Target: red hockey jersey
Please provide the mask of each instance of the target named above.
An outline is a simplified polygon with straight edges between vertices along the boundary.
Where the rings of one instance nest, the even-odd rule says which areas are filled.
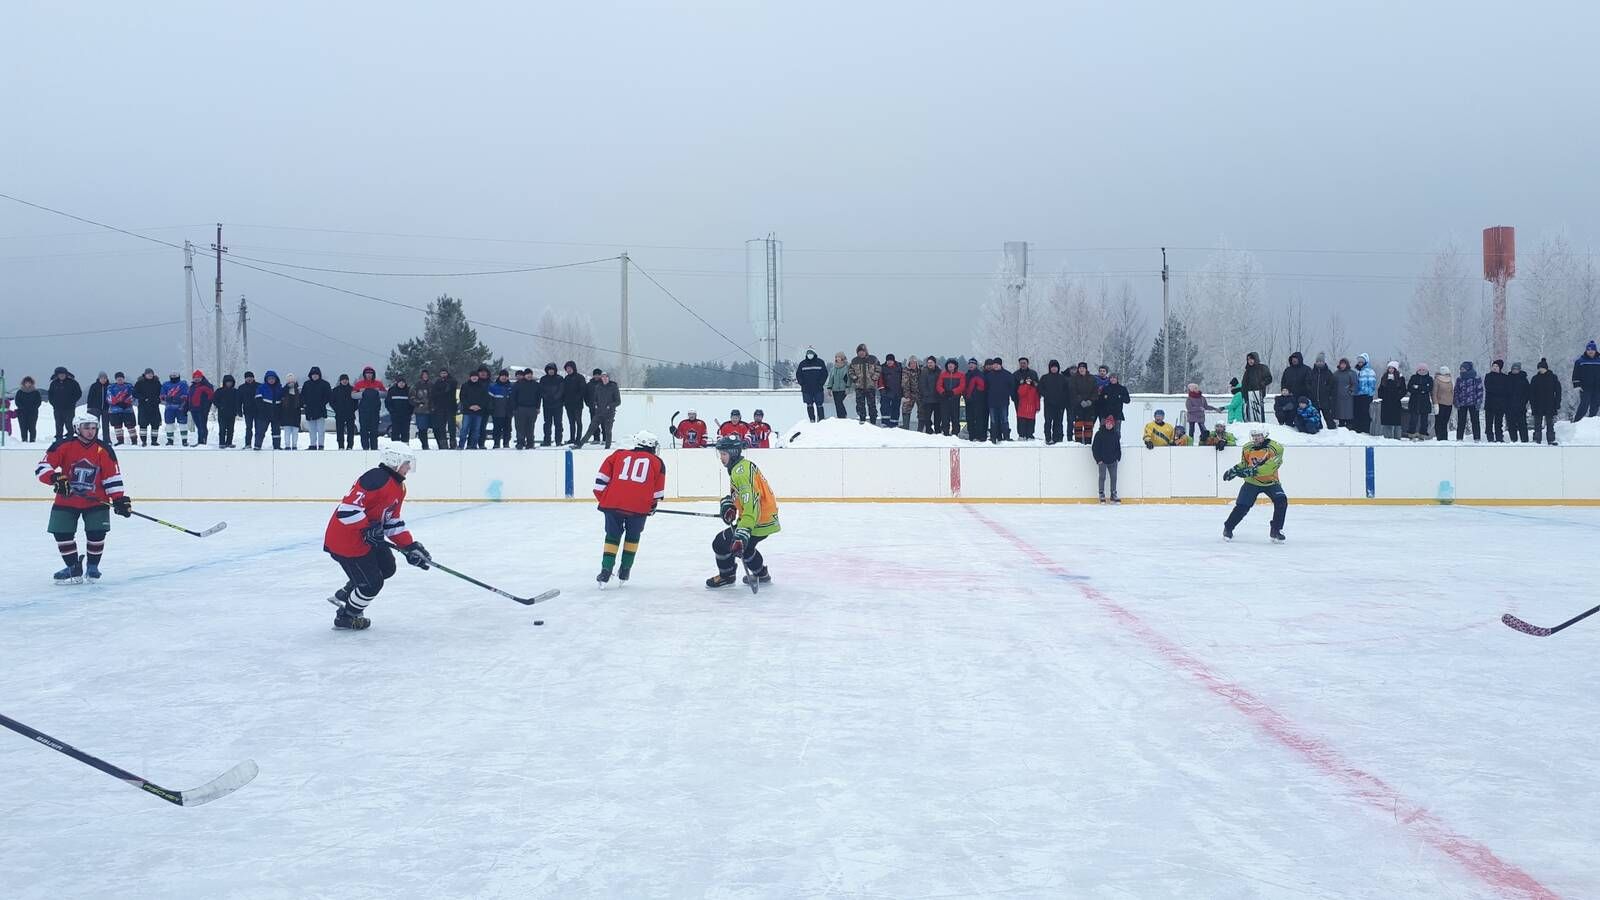
[[[747,444],[749,440],[749,428],[747,424],[742,422],[723,422],[718,432],[720,437],[735,436]]]
[[[764,422],[751,422],[747,428],[746,443],[752,448],[763,449],[770,448],[770,441],[772,429],[770,425]]]
[[[376,541],[386,538],[402,548],[409,547],[414,541],[403,519],[402,508],[406,493],[402,477],[381,465],[364,473],[336,508],[326,528],[323,549],[339,556],[356,557],[365,556]]]
[[[87,443],[74,435],[54,441],[36,468],[36,475],[43,484],[52,485],[58,472],[66,473],[69,480],[69,494],[56,496],[54,505],[81,510],[106,506],[114,499],[123,495],[123,481],[116,455],[110,444],[98,439]]]
[[[703,448],[708,446],[708,428],[705,422],[697,418],[688,418],[676,424],[676,434],[684,448]]]
[[[655,454],[642,450],[618,450],[611,453],[602,464],[596,477],[594,492],[601,509],[640,515],[650,513],[664,495],[666,466]]]

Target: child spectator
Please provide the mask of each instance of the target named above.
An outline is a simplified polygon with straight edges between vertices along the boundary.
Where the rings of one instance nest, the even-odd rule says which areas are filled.
[[[1117,419],[1107,416],[1101,423],[1101,427],[1092,439],[1091,448],[1092,455],[1097,465],[1099,502],[1107,503],[1106,484],[1109,474],[1110,488],[1110,502],[1120,504],[1117,489],[1117,470],[1121,455],[1121,450]]]
[[[1206,411],[1222,412],[1222,410],[1209,405],[1201,392],[1198,384],[1190,382],[1187,386],[1186,403],[1186,416],[1187,420],[1186,433],[1192,439],[1198,436],[1203,437],[1206,432]]]
[[[1017,414],[1017,427],[1019,440],[1034,441],[1036,420],[1040,404],[1038,382],[1028,369],[1018,381],[1015,389]]]
[[[1309,397],[1301,396],[1297,402],[1297,413],[1295,425],[1298,431],[1307,434],[1316,434],[1322,430],[1322,417]]]

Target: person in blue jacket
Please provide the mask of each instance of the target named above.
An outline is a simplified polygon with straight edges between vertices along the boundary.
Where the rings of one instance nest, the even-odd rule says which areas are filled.
[[[161,398],[163,403],[165,430],[165,446],[174,446],[175,431],[182,431],[183,445],[188,446],[188,415],[187,404],[189,389],[178,373],[172,371],[167,382],[162,385]]]
[[[1307,434],[1315,434],[1321,431],[1323,426],[1321,415],[1308,396],[1300,396],[1297,402],[1296,427],[1298,431]]]
[[[815,350],[808,348],[805,353],[805,358],[796,367],[795,379],[801,389],[803,402],[806,406],[809,421],[815,422],[826,418],[824,407],[824,387],[829,375],[829,367],[819,357]]]
[[[985,376],[990,422],[988,434],[989,440],[993,444],[1011,440],[1009,413],[1015,386],[1012,373],[1005,369],[1003,362],[1000,358],[994,358]]]
[[[256,390],[256,422],[253,449],[260,450],[267,435],[271,434],[273,449],[281,449],[281,438],[275,425],[282,401],[283,387],[275,370],[267,370]]]

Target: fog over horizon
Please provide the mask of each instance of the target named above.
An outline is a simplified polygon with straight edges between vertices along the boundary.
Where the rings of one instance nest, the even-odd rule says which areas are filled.
[[[1313,331],[1337,310],[1349,339],[1343,352],[1386,356],[1405,350],[1406,307],[1442,247],[1456,246],[1476,276],[1481,228],[1515,225],[1520,262],[1558,236],[1587,259],[1600,249],[1600,119],[1592,113],[1600,8],[1575,2],[1292,5],[1235,2],[1219,8],[1014,2],[994,6],[820,3],[790,8],[717,2],[688,6],[600,3],[558,9],[469,2],[438,9],[364,2],[223,9],[191,2],[137,6],[94,1],[64,9],[32,4],[9,11],[0,100],[0,193],[176,244],[194,241],[197,316],[213,309],[215,222],[224,222],[224,302],[230,333],[240,294],[250,298],[250,368],[355,373],[422,329],[418,308],[443,292],[463,299],[471,318],[534,333],[545,308],[591,317],[596,346],[618,347],[618,254],[629,252],[633,352],[663,361],[744,360],[757,349],[745,309],[745,240],[772,234],[785,243],[783,358],[870,345],[877,354],[966,354],[1007,241],[1029,241],[1031,274],[1063,277],[1090,293],[1131,285],[1153,338],[1160,316],[1160,246],[1169,247],[1174,304],[1221,246],[1249,252],[1261,270],[1258,315],[1281,318],[1298,303]],[[181,251],[0,198],[0,361],[8,386],[66,364],[86,383],[99,371],[182,370],[184,277]],[[529,335],[480,326],[479,337],[508,362],[542,365]],[[196,363],[217,381],[209,331],[197,334]],[[1576,334],[1546,352],[1569,361],[1594,334]],[[1060,358],[1096,361],[1093,348],[1061,346]],[[735,348],[675,302],[662,287],[739,344]]]

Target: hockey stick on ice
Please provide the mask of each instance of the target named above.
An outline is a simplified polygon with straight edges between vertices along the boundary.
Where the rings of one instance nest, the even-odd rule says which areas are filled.
[[[1599,612],[1600,606],[1596,606],[1554,627],[1546,627],[1536,626],[1508,613],[1502,616],[1503,624],[1525,634],[1542,637],[1549,636]]]
[[[721,518],[720,514],[681,510],[659,508],[654,511],[660,514],[664,514],[699,517]]]
[[[181,806],[197,806],[224,797],[249,783],[259,772],[256,762],[248,760],[240,763],[207,784],[188,790],[173,790],[165,788],[66,744],[0,713],[0,724],[15,732],[171,803]]]
[[[130,514],[156,523],[175,530],[200,538],[208,537],[226,529],[227,524],[224,520],[202,531],[196,531],[143,513],[136,510],[129,510]]]
[[[429,560],[428,568],[434,568],[501,596],[510,599],[523,605],[531,605],[552,599],[560,594],[560,589],[551,589],[530,597],[521,597],[488,584],[439,563],[435,560]],[[404,553],[404,549],[391,542],[386,542],[391,547]]]

